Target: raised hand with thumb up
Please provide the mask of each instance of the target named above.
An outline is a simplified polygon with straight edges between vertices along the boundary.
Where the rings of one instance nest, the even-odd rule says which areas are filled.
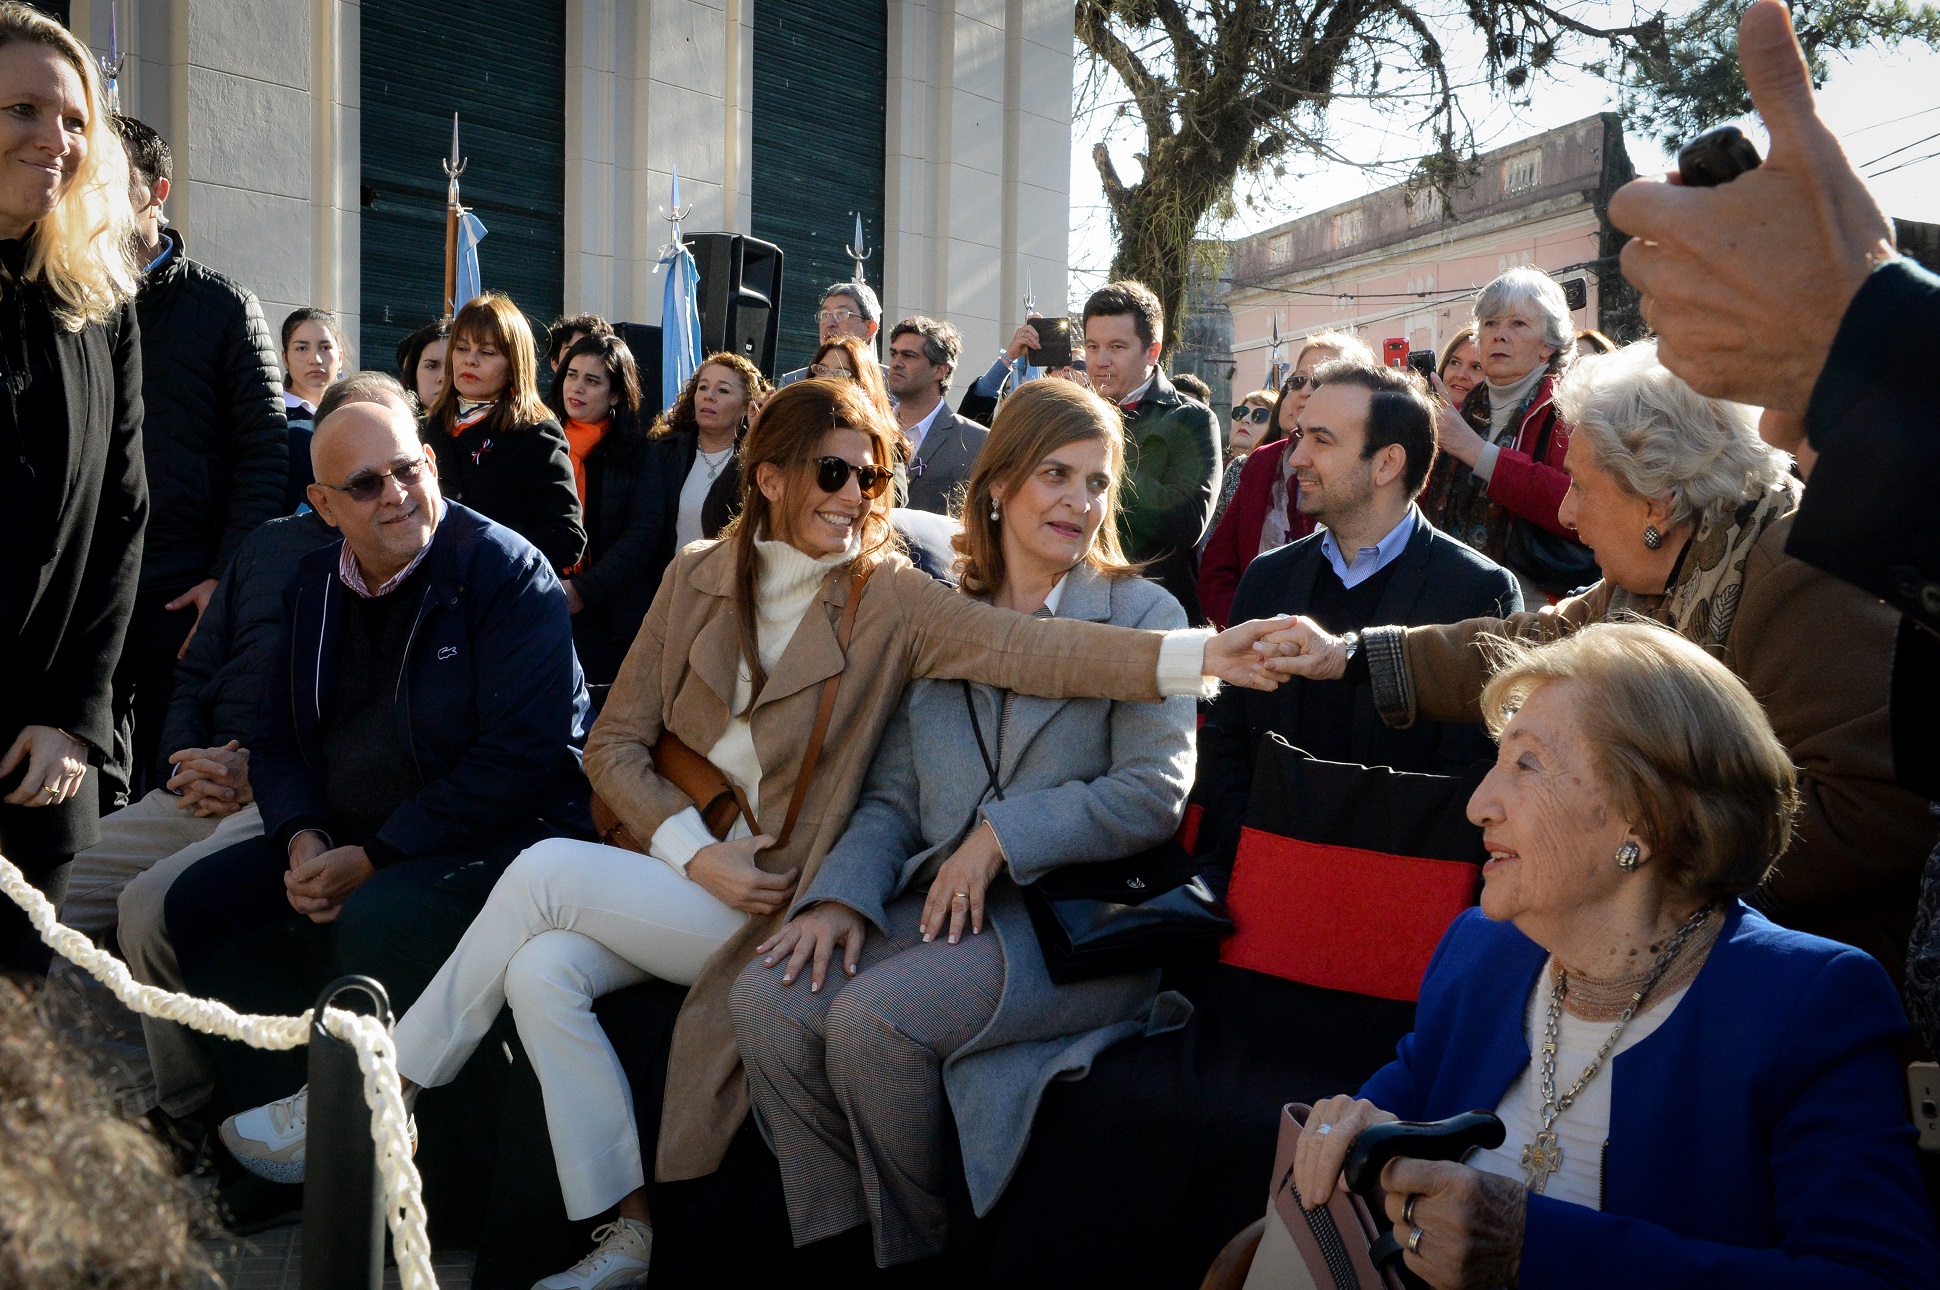
[[[1685,188],[1673,178],[1635,180],[1616,193],[1609,207],[1612,222],[1633,237],[1620,256],[1624,275],[1642,294],[1642,316],[1658,335],[1661,361],[1701,393],[1802,415],[1847,307],[1873,267],[1894,254],[1893,230],[1835,137],[1817,116],[1806,60],[1794,36],[1788,9],[1778,0],[1756,0],[1740,20],[1739,55],[1747,88],[1771,138],[1765,164],[1715,188]]]

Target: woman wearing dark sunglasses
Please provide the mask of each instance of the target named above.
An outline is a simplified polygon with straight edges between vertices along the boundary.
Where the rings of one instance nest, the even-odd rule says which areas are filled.
[[[561,839],[527,849],[504,873],[480,915],[397,1030],[400,1074],[415,1088],[453,1079],[508,1001],[540,1081],[567,1213],[577,1220],[617,1211],[586,1261],[540,1284],[559,1288],[630,1285],[645,1279],[652,1241],[631,1093],[591,999],[652,977],[691,986],[673,1040],[657,1172],[664,1182],[712,1173],[748,1110],[726,998],[741,968],[780,926],[799,878],[809,880],[846,825],[878,743],[912,677],[961,678],[1040,696],[1148,700],[1200,691],[1201,674],[1271,688],[1252,648],[1276,624],[1256,623],[1225,633],[1140,631],[1068,619],[1039,619],[979,603],[915,569],[897,547],[884,504],[897,429],[851,382],[812,378],[784,388],[767,402],[742,444],[743,514],[721,541],[687,548],[669,570],[585,748],[591,784],[625,829],[610,835],[647,851]],[[746,803],[722,840],[656,763],[664,734],[706,759]],[[836,624],[850,627],[845,651]]]
[[[1203,547],[1199,578],[1201,609],[1214,624],[1224,626],[1242,573],[1255,557],[1308,535],[1314,526],[1294,505],[1295,493],[1285,464],[1287,444],[1298,437],[1298,419],[1315,387],[1311,375],[1323,363],[1345,358],[1373,365],[1373,353],[1362,341],[1344,333],[1328,331],[1306,338],[1296,356],[1294,369],[1285,379],[1270,420],[1274,433],[1248,456],[1232,498]]]
[[[1280,431],[1272,416],[1279,399],[1272,390],[1262,389],[1248,393],[1232,410],[1229,435],[1225,450],[1226,462],[1212,520],[1201,543],[1202,548],[1219,522],[1236,491],[1244,462],[1255,449],[1280,437]]]

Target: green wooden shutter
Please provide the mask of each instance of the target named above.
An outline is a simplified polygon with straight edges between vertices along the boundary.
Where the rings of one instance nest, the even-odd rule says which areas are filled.
[[[825,286],[851,278],[854,266],[843,250],[853,237],[856,212],[861,212],[869,257],[864,274],[881,295],[886,121],[887,7],[885,0],[851,0],[836,6],[821,0],[754,0],[751,233],[782,248],[786,272],[775,369],[787,371],[808,363],[818,339],[813,315]]]
[[[446,181],[440,163],[449,153],[452,112],[461,114],[461,149],[470,162],[461,178],[462,198],[489,230],[479,249],[482,284],[510,295],[535,324],[535,333],[561,311],[563,295],[565,80],[565,7],[561,0],[366,0],[362,7],[362,329],[358,360],[363,366],[389,370],[399,340],[442,313]]]

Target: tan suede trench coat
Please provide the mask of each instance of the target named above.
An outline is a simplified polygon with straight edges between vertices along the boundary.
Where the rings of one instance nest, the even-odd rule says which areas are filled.
[[[1743,575],[1739,607],[1720,659],[1757,697],[1798,770],[1802,809],[1793,841],[1762,888],[1748,898],[1782,924],[1857,946],[1874,955],[1900,982],[1925,858],[1934,846],[1934,826],[1925,801],[1894,783],[1887,701],[1899,613],[1866,593],[1784,553],[1793,517],[1774,521],[1753,547]],[[1403,649],[1419,719],[1476,722],[1487,666],[1476,638],[1486,633],[1539,641],[1558,638],[1606,617],[1613,588],[1603,583],[1538,612],[1406,630]]]
[[[800,869],[798,891],[814,880],[821,859],[842,835],[881,736],[911,677],[963,678],[1046,698],[1091,697],[1156,702],[1160,632],[1014,614],[963,596],[891,553],[882,557],[856,613],[846,664],[834,631],[851,586],[848,569],[833,570],[772,672],[752,712],[753,741],[763,768],[758,809],[766,832],[779,833],[816,712],[823,680],[840,672],[842,680],[818,768],[788,846],[761,853],[757,862],[769,873]],[[710,750],[727,727],[740,661],[734,607],[734,553],[731,542],[689,546],[669,570],[587,741],[584,766],[595,789],[638,838],[649,838],[665,820],[691,804],[681,792],[654,773],[650,750],[664,728],[698,751]],[[698,1177],[715,1170],[749,1106],[727,1007],[729,988],[757,945],[783,923],[779,914],[753,918],[713,956],[690,991],[675,1027],[655,1172],[663,1182]]]

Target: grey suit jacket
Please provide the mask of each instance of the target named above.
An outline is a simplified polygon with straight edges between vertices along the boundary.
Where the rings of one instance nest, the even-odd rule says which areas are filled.
[[[1041,1094],[1054,1078],[1082,1078],[1098,1053],[1121,1039],[1183,1025],[1191,1006],[1177,994],[1159,995],[1156,970],[1060,986],[1050,980],[1018,886],[1063,865],[1135,855],[1174,834],[1193,774],[1196,701],[1188,695],[1150,704],[1012,697],[1000,764],[1004,800],[987,799],[988,778],[973,736],[960,681],[912,681],[880,744],[846,831],[790,914],[827,899],[855,908],[883,935],[893,901],[921,902],[935,873],[976,819],[990,822],[1008,861],[987,895],[985,933],[1000,937],[1006,977],[998,1009],[986,1029],[945,1063],[942,1081],[958,1125],[970,1195],[980,1216],[999,1199],[1023,1153]],[[1150,629],[1183,628],[1185,612],[1165,590],[1139,577],[1107,579],[1083,564],[1068,574],[1057,616]],[[986,742],[993,742],[1001,721],[1002,693],[988,686],[972,686]]]
[[[978,455],[989,432],[987,428],[952,411],[945,402],[938,412],[909,467],[909,507],[944,514],[954,514],[957,494],[972,472]]]

